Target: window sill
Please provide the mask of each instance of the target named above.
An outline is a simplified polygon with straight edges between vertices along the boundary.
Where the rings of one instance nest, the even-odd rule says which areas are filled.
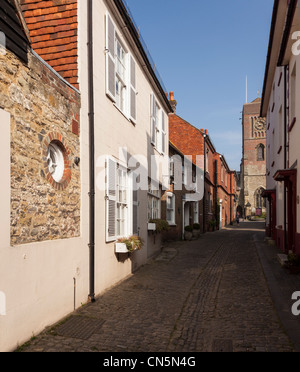
[[[172,222],[166,221],[168,222],[170,227],[177,227],[177,224]]]

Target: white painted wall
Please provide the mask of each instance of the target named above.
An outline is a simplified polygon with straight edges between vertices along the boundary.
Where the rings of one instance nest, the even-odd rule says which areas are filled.
[[[284,168],[284,116],[284,76],[282,75],[280,86],[278,84],[281,73],[284,74],[284,68],[277,67],[273,83],[274,91],[270,97],[268,114],[267,117],[267,140],[267,190],[276,189],[277,201],[277,226],[283,226],[284,220],[283,186],[283,185],[277,182],[273,178],[277,170]],[[282,120],[281,127],[282,133],[280,134],[279,112],[281,107],[282,111]],[[277,153],[281,145],[282,146],[282,150],[280,154]],[[275,102],[274,110],[272,113],[273,104]],[[268,214],[270,209],[268,205]],[[272,165],[274,161],[274,165]],[[267,221],[269,221],[268,217]]]
[[[273,83],[275,89],[274,94],[274,100],[272,93],[269,103],[269,109],[267,119],[267,126],[270,122],[270,127],[267,133],[267,170],[271,172],[267,179],[267,189],[272,189],[276,188],[277,192],[277,226],[284,226],[284,190],[283,183],[276,182],[273,178],[277,170],[284,169],[284,136],[283,132],[284,124],[283,122],[280,130],[280,116],[279,111],[282,106],[282,120],[284,120],[284,76],[282,76],[280,87],[278,84],[281,72],[284,74],[284,68],[279,66],[276,70],[275,77]],[[299,123],[300,119],[300,106],[296,103],[296,123],[290,133],[288,133],[288,144],[289,142],[288,157],[289,167],[291,167],[297,162],[296,170],[298,168],[300,159],[300,149],[299,145],[300,131],[300,127]],[[296,102],[298,102],[300,95],[300,56],[297,57],[292,55],[289,64],[289,79],[290,93],[289,102],[291,102],[291,75],[296,62],[296,69],[297,73],[296,82]],[[300,233],[300,205],[297,203],[297,232]],[[300,175],[298,170],[297,175],[297,195],[300,195]],[[289,112],[289,120],[288,125],[292,122],[291,109]],[[280,154],[277,153],[281,145],[282,146],[282,150]],[[273,102],[275,102],[275,108],[273,112],[272,111]],[[275,165],[272,167],[273,160]]]
[[[151,145],[150,136],[150,126],[151,122],[150,103],[151,93],[155,92],[161,106],[166,108],[156,92],[156,88],[145,72],[145,67],[140,62],[140,57],[135,46],[123,29],[122,21],[109,5],[112,1],[94,0],[94,70],[95,102],[95,130],[96,160],[104,156],[112,156],[120,160],[120,149],[127,148],[128,154],[133,155],[141,155],[150,160],[151,155],[159,155]],[[142,251],[134,253],[133,258],[120,263],[114,252],[114,243],[106,243],[105,235],[106,229],[106,218],[105,191],[96,189],[96,293],[98,294],[127,277],[148,259],[149,252],[153,251],[152,240],[148,238],[147,225],[147,192],[139,192],[140,205],[139,209],[140,233],[146,244]],[[120,112],[106,95],[106,60],[105,56],[106,36],[105,16],[107,11],[113,19],[123,43],[136,60],[137,101],[137,122],[135,126]],[[80,58],[80,88],[82,95],[82,109],[81,116],[85,126],[88,127],[88,107],[87,42],[87,4],[85,0],[79,0],[80,26],[79,30],[80,46],[79,52]],[[168,170],[168,155],[161,157]],[[98,167],[96,171],[96,178],[103,171],[103,167]]]
[[[300,132],[300,108],[299,104],[300,92],[300,56],[296,56],[292,55],[290,61],[289,65],[290,83],[292,78],[291,76],[294,66],[296,67],[296,93],[295,100],[296,104],[295,107],[296,123],[293,128],[289,134],[288,138],[289,144],[289,166],[292,167],[297,161],[298,165],[295,167],[298,169],[297,176],[297,195],[300,196],[300,175],[299,171],[300,159],[300,148],[299,144]],[[297,207],[297,233],[300,233],[300,205],[298,202]],[[292,93],[290,88],[290,101]]]
[[[74,278],[76,278],[76,308],[87,302],[89,291],[89,168],[87,57],[87,0],[79,0],[79,63],[80,89],[82,98],[80,135],[81,147],[81,181],[82,185],[81,222],[81,237],[73,239],[50,241],[10,247],[10,115],[0,109],[0,123],[1,129],[0,144],[1,174],[0,193],[0,301],[0,351],[10,351],[73,311],[74,293]],[[119,157],[119,148],[126,146],[130,154],[140,154],[146,157],[157,152],[150,144],[150,95],[156,89],[140,64],[139,58],[134,48],[124,35],[124,41],[136,59],[137,65],[137,125],[133,126],[116,108],[105,94],[105,17],[107,6],[105,0],[94,0],[94,32],[95,38],[94,51],[95,87],[96,159],[103,154]],[[151,244],[148,240],[147,223],[147,192],[140,192],[140,235],[144,238],[146,245],[142,251],[135,253],[133,261],[119,262],[114,252],[114,244],[105,244],[105,192],[96,190],[96,294],[100,294],[107,289],[130,275],[136,269],[147,260],[148,254],[147,244]],[[168,155],[162,158],[168,170]],[[3,298],[5,298],[5,313],[3,309]],[[166,109],[164,102],[159,103]],[[115,19],[117,25],[119,20]]]

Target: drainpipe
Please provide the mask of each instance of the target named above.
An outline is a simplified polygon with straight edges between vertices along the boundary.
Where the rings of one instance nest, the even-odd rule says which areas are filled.
[[[288,66],[284,66],[284,108],[285,112],[284,119],[284,169],[287,169],[287,153],[288,149],[287,142],[287,124],[288,122],[287,117],[288,113],[287,100],[287,80]],[[284,245],[286,254],[288,249],[287,244],[287,191],[285,185],[284,186]]]
[[[232,200],[232,173],[230,173],[230,225],[233,225],[233,215]]]
[[[217,223],[218,223],[220,216],[219,218],[218,210],[219,206],[218,199],[218,164],[217,160],[214,161],[215,175],[215,218]]]
[[[205,188],[206,170],[206,140],[207,136],[208,135],[204,134],[204,189],[203,206],[203,233],[205,233],[206,222],[205,209],[206,194],[205,191],[206,191]]]
[[[95,153],[94,132],[95,128],[94,121],[94,86],[93,75],[94,77],[93,68],[93,0],[88,0],[88,71],[88,81],[89,117],[89,189],[89,259],[89,286],[90,284],[89,293],[89,299],[91,302],[95,302]]]

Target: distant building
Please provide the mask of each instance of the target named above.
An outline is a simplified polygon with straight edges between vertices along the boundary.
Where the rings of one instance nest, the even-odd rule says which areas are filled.
[[[196,165],[189,161],[181,151],[170,141],[169,147],[170,165],[170,187],[164,195],[162,199],[162,218],[166,220],[169,224],[170,230],[163,233],[164,240],[176,240],[184,238],[185,227],[200,223],[200,209],[199,199],[196,194],[197,188],[197,182],[200,181],[200,190],[201,188],[201,176],[203,176],[203,172],[201,169],[197,169]],[[191,176],[189,184],[187,184],[187,180],[189,169],[191,172]],[[196,177],[200,177],[198,181]],[[193,183],[192,187],[189,186]]]
[[[177,103],[174,99],[173,93],[171,93],[170,102],[173,109],[173,113],[169,114],[169,134],[171,143],[186,156],[190,156],[194,164],[196,164],[197,157],[202,159],[202,169],[205,174],[205,184],[203,198],[199,203],[199,222],[204,233],[214,228],[222,228],[234,221],[235,215],[235,204],[237,187],[236,184],[237,181],[236,172],[230,169],[224,157],[217,152],[209,135],[208,130],[199,129],[194,126],[176,114],[176,107]]]
[[[259,98],[250,103],[245,104],[243,108],[243,119],[242,123],[243,129],[243,154],[241,166],[240,193],[240,197],[238,209],[241,214],[245,217],[253,215],[261,215],[266,212],[266,202],[262,195],[266,188],[266,120],[260,116],[261,99]]]

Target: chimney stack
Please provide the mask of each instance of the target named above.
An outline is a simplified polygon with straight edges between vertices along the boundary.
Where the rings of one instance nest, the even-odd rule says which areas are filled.
[[[178,101],[174,100],[174,92],[170,92],[170,104],[174,113],[175,114],[176,114],[177,102]]]

